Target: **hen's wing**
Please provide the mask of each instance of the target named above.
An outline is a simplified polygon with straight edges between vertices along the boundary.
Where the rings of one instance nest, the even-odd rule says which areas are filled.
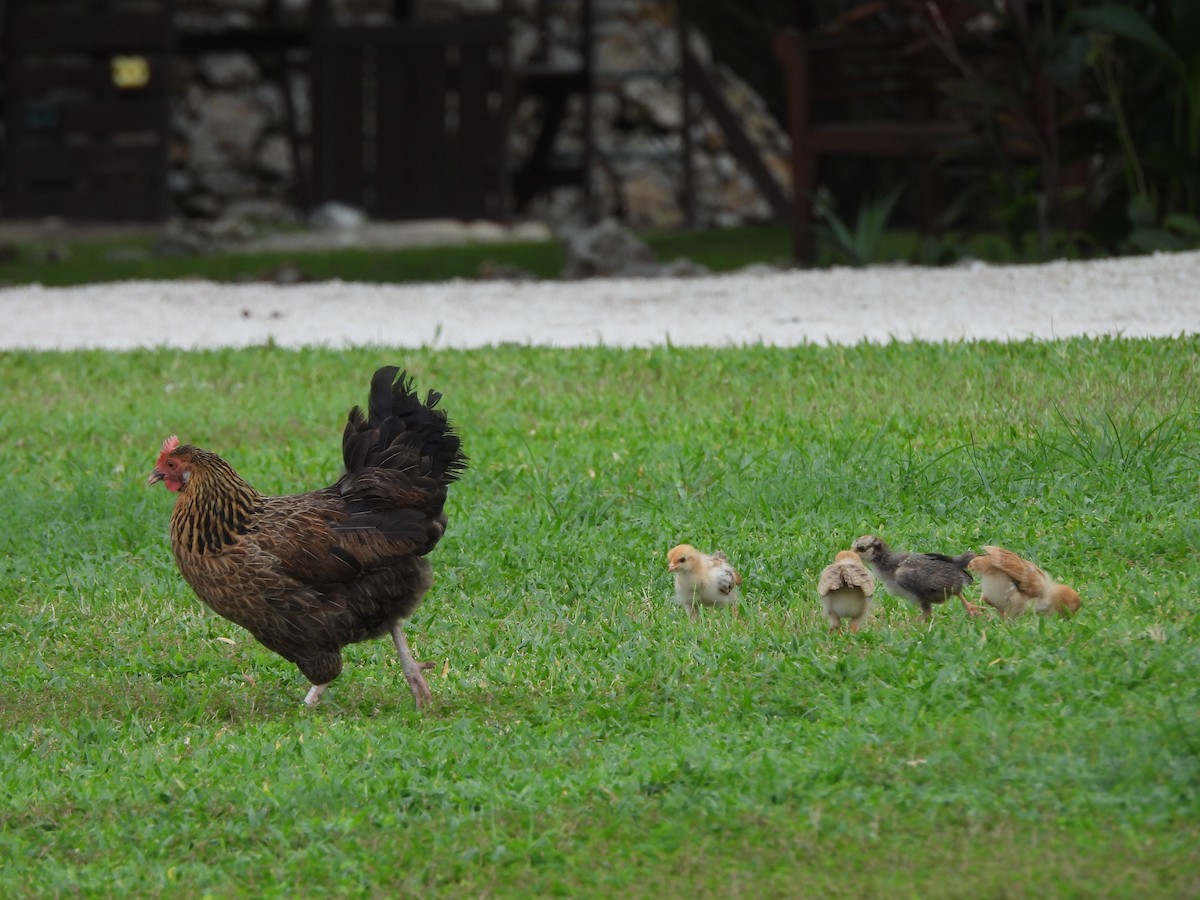
[[[278,574],[305,585],[330,585],[350,582],[368,572],[387,567],[408,556],[421,555],[432,547],[444,529],[444,519],[431,519],[426,499],[415,492],[412,505],[399,505],[378,495],[343,496],[335,487],[307,494],[268,498],[251,532],[246,539],[264,557],[273,557]]]

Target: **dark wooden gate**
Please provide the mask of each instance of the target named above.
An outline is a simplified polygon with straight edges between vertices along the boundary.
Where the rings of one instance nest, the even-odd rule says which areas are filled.
[[[482,16],[445,22],[404,24],[388,27],[321,27],[315,38],[313,70],[315,124],[313,154],[316,199],[346,202],[382,219],[503,217],[509,208],[505,143],[507,118],[506,84],[507,27],[503,16]]]
[[[0,213],[9,218],[54,215],[77,219],[148,220],[164,218],[168,208],[166,177],[171,0],[6,0],[4,30],[4,142],[0,168]]]

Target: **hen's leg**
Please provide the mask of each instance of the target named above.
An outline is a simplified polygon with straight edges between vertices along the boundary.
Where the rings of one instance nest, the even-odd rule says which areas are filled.
[[[424,704],[431,701],[432,695],[421,670],[433,668],[435,664],[431,662],[416,662],[411,652],[401,625],[398,621],[393,627],[392,634],[395,645],[401,660],[403,672],[409,684],[417,709],[422,708]]]
[[[304,700],[306,706],[313,707],[318,703],[322,694],[328,686],[328,682],[323,684],[313,684]]]

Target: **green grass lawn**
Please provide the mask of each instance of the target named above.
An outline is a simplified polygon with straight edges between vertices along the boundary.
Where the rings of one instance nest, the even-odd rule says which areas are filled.
[[[1200,895],[1200,697],[1199,338],[828,348],[417,351],[351,350],[0,354],[0,424],[4,437],[0,671],[0,895],[275,896],[349,895],[728,897],[1183,897]],[[175,570],[166,535],[172,497],[144,483],[162,439],[171,433],[219,452],[262,491],[293,493],[337,477],[342,419],[380,363],[407,365],[420,386],[440,389],[473,465],[451,492],[449,532],[432,557],[437,582],[407,629],[417,657],[436,661],[431,709],[416,713],[390,642],[350,646],[343,675],[311,711],[297,670],[200,605]],[[1076,619],[969,620],[958,604],[937,608],[931,628],[881,589],[871,625],[859,636],[827,634],[814,591],[817,575],[838,550],[869,531],[904,549],[951,551],[997,542],[1032,558],[1083,595]],[[673,604],[664,554],[680,540],[726,551],[745,576],[743,603],[692,622]]]
[[[258,279],[270,280],[285,265],[312,281],[339,279],[352,282],[383,283],[439,282],[459,278],[474,279],[499,265],[515,267],[545,280],[559,277],[565,261],[564,247],[557,241],[481,244],[393,249],[349,248],[295,252],[280,251],[208,253],[191,256],[164,256],[153,253],[154,239],[138,235],[99,239],[80,239],[63,242],[34,240],[11,243],[0,249],[0,286],[40,283],[51,287],[128,280],[172,280],[198,278],[224,282]],[[700,260],[715,272],[728,272],[754,263],[787,264],[790,251],[790,231],[779,225],[694,232],[677,231],[647,234],[643,237],[660,259],[667,261],[680,257]]]
[[[0,244],[0,286],[34,284],[61,286],[129,280],[171,280],[199,278],[222,282],[273,280],[283,267],[313,281],[337,279],[350,282],[383,283],[437,282],[460,278],[473,280],[500,266],[516,267],[540,279],[558,278],[564,268],[565,250],[558,241],[485,244],[394,249],[345,248],[296,252],[279,251],[211,253],[188,256],[164,256],[153,253],[154,239],[136,235],[63,241],[31,240]],[[761,225],[700,231],[668,231],[640,234],[661,261],[689,258],[720,274],[755,264],[790,266],[791,230],[781,225]],[[1019,255],[995,235],[981,235],[923,239],[912,231],[894,230],[884,235],[876,252],[876,262],[908,261],[935,264],[951,262],[963,255],[996,263],[1027,262],[1039,258],[1031,251]],[[845,264],[845,259],[826,243],[818,242],[816,265]]]

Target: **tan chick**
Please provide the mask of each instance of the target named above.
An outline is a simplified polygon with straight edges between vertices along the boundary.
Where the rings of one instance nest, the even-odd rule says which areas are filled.
[[[998,610],[1003,617],[1016,618],[1031,610],[1041,614],[1072,614],[1080,608],[1080,598],[1076,591],[1055,581],[1042,569],[1005,548],[994,546],[984,546],[984,553],[971,561],[968,568],[980,577],[983,601]]]
[[[875,585],[873,576],[862,563],[860,555],[852,550],[844,550],[837,554],[833,563],[824,569],[818,581],[818,593],[831,631],[839,630],[843,619],[849,620],[849,631],[857,632],[868,616],[871,606]]]
[[[738,588],[742,582],[741,576],[731,565],[723,552],[717,551],[710,556],[700,552],[690,545],[681,544],[668,551],[668,571],[675,575],[675,602],[683,606],[691,619],[696,619],[698,606],[731,606],[737,599]]]

